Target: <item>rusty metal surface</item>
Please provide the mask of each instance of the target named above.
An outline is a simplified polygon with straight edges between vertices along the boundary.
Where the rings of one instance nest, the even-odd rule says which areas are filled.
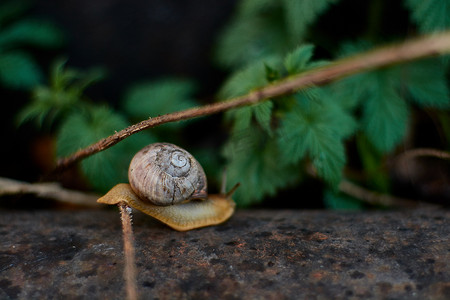
[[[227,224],[182,233],[174,231],[135,212],[134,230],[136,238],[139,294],[144,299],[388,299],[446,299],[450,293],[450,213],[446,211],[427,211],[343,213],[320,211],[239,211]],[[0,210],[0,299],[123,299],[125,295],[122,274],[123,265],[121,228],[118,213],[114,211],[51,211],[17,212]]]

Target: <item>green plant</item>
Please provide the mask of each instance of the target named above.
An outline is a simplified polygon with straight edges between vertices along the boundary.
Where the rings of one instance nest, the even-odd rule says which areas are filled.
[[[411,117],[419,109],[433,110],[449,142],[448,109],[450,105],[447,73],[449,60],[444,57],[385,67],[376,71],[359,74],[325,86],[313,86],[291,94],[292,90],[276,93],[282,95],[260,103],[228,111],[224,117],[231,131],[222,151],[230,184],[240,182],[243,188],[236,190],[237,205],[246,206],[256,203],[288,186],[301,182],[305,176],[320,177],[326,184],[324,203],[331,208],[361,208],[362,204],[339,193],[343,186],[354,186],[349,179],[380,192],[390,193],[390,181],[384,162],[404,140],[407,132],[413,131]],[[60,104],[40,103],[37,99],[55,99],[59,97],[37,97],[22,114],[22,121],[32,117],[39,120],[60,118],[58,141],[60,157],[74,154],[60,166],[66,166],[88,157],[81,165],[92,186],[104,191],[117,182],[126,181],[126,164],[134,153],[145,144],[158,139],[178,143],[182,130],[179,124],[167,124],[130,138],[110,149],[102,151],[143,129],[173,120],[183,120],[226,110],[227,102],[160,117],[162,114],[187,109],[197,104],[193,99],[194,86],[190,81],[169,79],[135,85],[126,93],[120,113],[95,104],[82,96],[85,85],[72,84],[71,71],[59,67],[52,74],[62,73],[56,77],[71,79],[58,88],[54,77],[43,95],[67,95]],[[219,92],[220,101],[236,97],[264,87],[277,87],[277,82],[286,83],[289,78],[308,73],[312,69],[330,67],[335,58],[340,58],[365,49],[372,49],[382,39],[374,33],[382,23],[381,18],[354,41],[340,40],[323,55],[308,41],[319,43],[326,39],[323,31],[317,23],[318,16],[329,17],[326,12],[343,5],[344,1],[318,1],[313,4],[309,0],[283,1],[268,0],[264,1],[246,0],[239,5],[237,14],[219,42],[215,60],[233,71]],[[445,0],[439,0],[437,5],[424,6],[414,1],[404,1],[419,29],[427,32],[448,27],[447,19],[429,21],[426,14],[435,15],[446,9]],[[351,166],[346,158],[349,144],[357,153]],[[107,137],[108,147],[99,142],[88,149],[77,150]],[[136,125],[114,134],[116,130],[125,128],[128,123],[150,118]],[[395,38],[396,32],[386,31],[383,39]],[[208,164],[217,166],[219,158],[215,156]],[[253,32],[248,40],[243,41],[246,30]],[[370,15],[383,13],[383,4]],[[321,32],[321,38],[314,41],[314,32]],[[383,3],[373,0],[367,6]],[[207,170],[210,179],[220,172],[213,174]],[[89,84],[93,81],[80,76]]]
[[[391,67],[350,77],[326,87],[314,87],[287,97],[240,109],[227,113],[226,117],[231,129],[230,137],[223,150],[227,162],[227,169],[232,180],[241,182],[245,189],[239,189],[236,193],[238,204],[244,206],[257,202],[291,184],[300,182],[306,173],[311,173],[311,166],[328,185],[325,204],[332,208],[355,208],[355,202],[336,194],[347,163],[346,146],[350,141],[356,145],[365,180],[355,179],[381,192],[389,192],[389,176],[382,166],[385,159],[403,140],[411,124],[413,109],[432,109],[444,111],[450,109],[450,101],[445,59],[436,58]],[[269,84],[275,80],[307,71],[311,68],[328,64],[323,61],[314,61],[314,49],[312,45],[301,43],[306,39],[313,40],[314,30],[313,26],[319,16],[342,1],[270,1],[245,0],[240,2],[237,13],[219,40],[215,58],[221,65],[235,70],[223,86],[219,95],[220,99],[231,98]],[[420,31],[429,32],[450,28],[450,3],[446,0],[434,1],[404,1]],[[344,40],[334,50],[336,58],[372,48],[380,37],[365,34],[365,41],[350,43]],[[389,39],[389,31],[383,38]]]
[[[47,49],[61,46],[63,42],[63,34],[57,27],[49,22],[42,20],[25,16],[25,14],[30,7],[30,2],[18,0],[20,1],[8,1],[0,4],[0,83],[8,88],[19,89],[29,89],[35,86],[41,82],[43,78],[40,68],[33,58],[26,49],[29,47],[34,48],[42,48]]]
[[[129,126],[131,122],[166,113],[176,108],[181,109],[197,105],[191,96],[195,88],[192,82],[180,79],[168,78],[153,82],[145,82],[134,86],[127,91],[123,101],[123,111],[114,111],[106,105],[96,104],[84,94],[85,89],[103,78],[105,73],[98,67],[84,72],[71,68],[66,68],[66,60],[57,60],[51,68],[49,81],[48,85],[38,85],[32,91],[32,100],[18,113],[18,124],[30,121],[34,121],[39,128],[48,130],[56,135],[57,156],[66,156],[103,138],[118,130]],[[145,145],[155,142],[159,139],[166,141],[168,135],[173,142],[179,139],[180,124],[169,124],[151,132],[143,132],[121,143],[115,147],[87,159],[81,163],[81,168],[92,187],[99,191],[106,191],[118,182],[127,181],[127,168],[132,156]]]

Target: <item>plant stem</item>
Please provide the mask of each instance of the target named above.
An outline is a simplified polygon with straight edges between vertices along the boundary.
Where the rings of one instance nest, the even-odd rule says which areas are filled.
[[[134,239],[132,227],[131,209],[125,202],[120,202],[118,206],[120,210],[121,216],[123,235],[123,240],[125,261],[124,276],[126,286],[127,300],[133,300],[137,299],[137,273],[135,261],[135,254]]]
[[[450,160],[450,152],[448,152],[436,149],[424,148],[419,148],[415,149],[412,149],[405,152],[399,155],[397,159],[400,160],[406,160],[413,159],[419,157],[434,157],[445,160]]]
[[[213,114],[244,106],[258,103],[272,98],[294,93],[299,90],[315,86],[323,85],[350,75],[394,64],[401,63],[426,57],[450,53],[450,31],[415,39],[399,44],[378,49],[343,59],[329,65],[290,77],[271,84],[248,94],[225,101],[155,117],[130,126],[85,148],[80,150],[68,157],[59,160],[53,173],[59,172],[87,157],[107,149],[128,137],[140,131],[170,122],[180,121]]]
[[[37,197],[60,201],[68,204],[95,207],[99,207],[99,205],[96,201],[99,196],[95,194],[87,193],[66,189],[62,187],[57,183],[52,182],[42,183],[31,183],[19,181],[8,178],[0,177],[0,197],[8,195],[19,195],[32,194]]]
[[[376,205],[388,207],[407,208],[415,208],[419,207],[428,208],[439,208],[439,206],[428,203],[421,202],[408,199],[404,198],[395,197],[388,194],[378,193],[364,188],[358,185],[347,180],[342,180],[339,186],[339,190],[344,193],[371,205]]]

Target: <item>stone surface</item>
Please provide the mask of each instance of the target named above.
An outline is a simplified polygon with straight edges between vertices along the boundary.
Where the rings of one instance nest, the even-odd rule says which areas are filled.
[[[448,211],[424,211],[344,213],[321,211],[295,211],[255,210],[238,212],[226,224],[182,233],[174,231],[136,212],[134,223],[137,250],[138,286],[141,298],[146,299],[385,299],[448,299],[450,292],[450,224]],[[0,299],[123,299],[125,294],[122,276],[123,267],[121,227],[118,212],[86,210],[68,211],[38,211],[30,212],[3,210],[0,215]]]

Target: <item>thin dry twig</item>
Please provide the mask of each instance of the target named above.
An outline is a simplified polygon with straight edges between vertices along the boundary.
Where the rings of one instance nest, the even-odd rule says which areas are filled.
[[[419,207],[435,208],[439,206],[431,204],[410,199],[397,197],[387,194],[375,192],[360,186],[357,184],[345,179],[342,179],[338,187],[339,191],[348,195],[363,202],[371,205],[375,205],[388,207],[395,208],[413,208]],[[312,164],[307,164],[305,168],[306,173],[315,178],[319,178],[316,171]]]
[[[446,160],[450,160],[450,153],[448,152],[436,149],[428,148],[418,148],[414,149],[408,150],[401,154],[396,158],[399,160],[408,160],[413,159],[419,157],[435,157],[437,158]]]
[[[86,206],[100,206],[96,201],[98,199],[98,195],[71,190],[66,189],[62,187],[57,183],[29,183],[0,177],[0,196],[32,194],[37,196],[37,197],[49,199],[71,204]]]
[[[362,187],[354,183],[347,180],[342,180],[339,186],[339,190],[344,193],[371,205],[378,205],[388,207],[407,208],[426,207],[430,208],[437,207],[439,206],[423,202],[416,201],[409,199],[396,197],[388,194],[384,194],[375,192]]]
[[[243,96],[229,100],[160,116],[148,119],[124,129],[85,148],[80,150],[68,157],[59,160],[53,173],[59,172],[85,158],[108,148],[137,132],[166,123],[184,120],[217,113],[244,106],[258,103],[271,98],[289,94],[313,86],[320,86],[350,75],[394,64],[401,63],[426,57],[450,53],[450,31],[412,40],[396,45],[375,50],[338,61],[327,66],[284,79]]]
[[[135,261],[135,255],[134,238],[132,226],[132,220],[131,209],[125,202],[120,202],[118,205],[121,215],[122,226],[123,234],[124,255],[125,259],[124,276],[126,287],[127,300],[134,300],[138,298],[137,285],[137,273]]]

